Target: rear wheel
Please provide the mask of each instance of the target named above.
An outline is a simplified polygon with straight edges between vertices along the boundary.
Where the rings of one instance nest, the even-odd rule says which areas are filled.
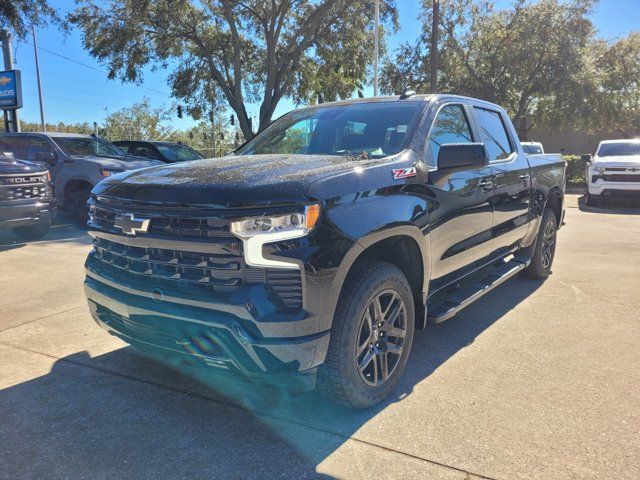
[[[352,408],[366,408],[381,401],[390,394],[397,384],[405,368],[412,344],[415,323],[412,293],[407,279],[397,267],[384,262],[365,260],[356,265],[347,278],[336,311],[332,327],[329,348],[325,362],[318,371],[318,388],[336,402]]]
[[[523,271],[524,275],[530,278],[541,279],[546,278],[550,274],[553,261],[555,254],[557,231],[557,222],[556,215],[549,209],[545,209],[543,214],[530,265]]]
[[[20,239],[24,241],[28,241],[37,240],[45,236],[51,226],[49,221],[27,226],[14,228],[13,231]]]

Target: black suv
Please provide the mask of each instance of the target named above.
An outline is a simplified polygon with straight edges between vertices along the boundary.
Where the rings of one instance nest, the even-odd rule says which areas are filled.
[[[87,260],[85,289],[92,315],[101,326],[131,344],[277,383],[319,388],[336,401],[354,407],[366,407],[382,400],[393,390],[407,363],[415,330],[448,319],[475,300],[519,272],[539,279],[549,275],[555,251],[556,231],[562,223],[566,163],[557,155],[526,156],[505,110],[488,102],[453,95],[408,95],[341,102],[300,109],[284,115],[229,157],[157,167],[116,175],[100,183],[91,194],[89,223],[95,246]]]
[[[158,141],[135,141],[124,140],[120,141],[115,141],[112,143],[130,155],[162,161],[166,163],[171,163],[194,160],[203,159],[204,156],[190,147],[181,143]]]

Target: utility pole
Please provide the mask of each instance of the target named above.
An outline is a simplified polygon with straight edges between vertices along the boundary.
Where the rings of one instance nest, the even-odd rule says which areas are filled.
[[[374,96],[378,96],[378,68],[379,46],[379,18],[380,14],[379,7],[379,0],[375,0],[375,16],[374,39],[374,86],[373,84],[374,92]]]
[[[11,47],[11,34],[8,29],[0,30],[0,39],[2,42],[3,57],[5,70],[13,70],[13,57]],[[5,130],[8,131],[20,132],[20,124],[17,110],[4,110],[4,116]]]
[[[36,37],[35,26],[32,26],[32,30],[34,51],[36,71],[37,82],[39,99],[40,115],[41,121],[41,127],[43,132],[46,132],[46,126],[44,114],[43,98],[42,91],[40,75],[39,64],[37,41]]]
[[[430,39],[430,82],[429,93],[437,93],[438,89],[439,52],[438,50],[439,44],[440,9],[440,0],[432,0],[432,27]]]

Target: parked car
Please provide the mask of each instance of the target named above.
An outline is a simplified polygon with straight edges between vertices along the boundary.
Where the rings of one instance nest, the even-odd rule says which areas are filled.
[[[39,164],[17,160],[9,156],[0,154],[0,229],[11,229],[21,240],[34,240],[42,237],[48,232],[51,221],[55,216],[56,210],[50,173]]]
[[[172,163],[184,161],[196,160],[205,158],[203,155],[190,147],[181,143],[157,141],[114,141],[113,143],[127,153],[131,155],[157,160],[167,163]]]
[[[600,142],[594,156],[584,154],[581,159],[587,162],[586,175],[585,204],[593,206],[599,204],[600,200],[605,197],[627,196],[640,194],[640,140],[636,139],[628,140],[607,140]]]
[[[99,325],[130,344],[201,361],[214,368],[239,372],[251,378],[308,388],[317,387],[335,401],[353,407],[368,407],[388,397],[405,369],[415,329],[449,319],[465,307],[519,272],[536,279],[549,276],[555,252],[557,230],[562,224],[566,164],[559,155],[525,155],[506,112],[497,105],[462,96],[405,94],[401,96],[327,103],[290,112],[259,133],[232,156],[115,175],[94,188],[90,201],[90,231],[95,245],[86,262],[85,290],[91,313]]]
[[[538,142],[521,142],[521,145],[523,149],[526,154],[544,154],[544,148],[542,143]]]
[[[53,179],[56,203],[79,222],[86,222],[88,211],[86,203],[91,190],[97,183],[115,173],[156,165],[161,163],[127,155],[117,147],[105,140],[96,136],[71,133],[62,133],[49,132],[45,133],[0,133],[0,153],[6,152],[17,158],[35,162],[48,169]]]

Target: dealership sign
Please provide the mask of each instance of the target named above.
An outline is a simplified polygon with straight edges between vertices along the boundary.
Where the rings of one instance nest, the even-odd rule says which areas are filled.
[[[6,71],[0,72],[0,108],[5,110],[22,108],[22,100],[21,81],[20,70],[10,70]]]

